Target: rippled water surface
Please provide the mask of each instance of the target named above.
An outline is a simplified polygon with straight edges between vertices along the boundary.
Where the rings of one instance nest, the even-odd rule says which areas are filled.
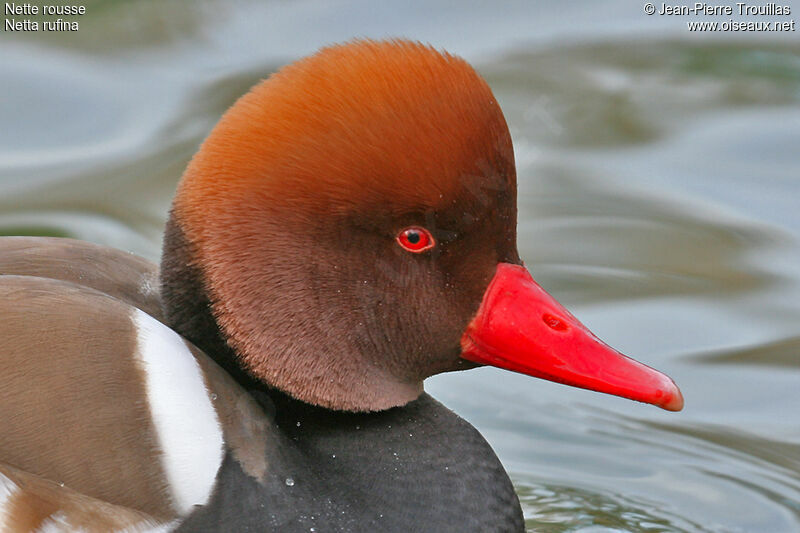
[[[678,414],[490,369],[436,377],[426,388],[477,426],[494,446],[516,483],[530,531],[648,531],[791,532],[800,530],[800,46],[796,35],[688,35],[683,19],[647,17],[631,2],[509,3],[502,9],[479,3],[418,2],[399,10],[379,3],[150,1],[132,3],[89,0],[78,34],[0,34],[0,233],[69,236],[113,245],[157,259],[164,219],[177,179],[191,154],[227,106],[251,85],[286,62],[326,44],[356,36],[405,36],[426,40],[467,57],[485,75],[504,108],[515,142],[520,184],[519,248],[537,280],[610,344],[671,375],[685,392],[686,410]]]

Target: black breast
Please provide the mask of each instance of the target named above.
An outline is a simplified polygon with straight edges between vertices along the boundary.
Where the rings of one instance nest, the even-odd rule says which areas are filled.
[[[268,471],[264,480],[256,480],[244,473],[229,453],[226,457],[212,501],[197,510],[180,526],[180,531],[379,532],[516,532],[524,529],[520,505],[507,474],[491,448],[476,429],[426,394],[404,407],[370,414],[339,413],[303,404],[277,393],[260,399],[267,409],[275,409],[275,434],[267,448]]]

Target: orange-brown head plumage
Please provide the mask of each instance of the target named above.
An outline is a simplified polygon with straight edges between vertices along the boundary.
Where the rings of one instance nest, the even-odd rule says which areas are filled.
[[[314,55],[287,66],[251,90],[223,117],[187,170],[176,201],[179,209],[206,211],[227,193],[237,195],[244,191],[259,191],[293,207],[321,210],[371,206],[380,201],[382,208],[405,210],[410,203],[428,207],[454,200],[461,185],[461,172],[481,173],[493,155],[511,159],[511,146],[504,118],[486,82],[462,59],[409,41],[359,41],[326,48]]]
[[[487,84],[464,60],[412,41],[360,41],[330,47],[285,67],[242,97],[221,119],[187,169],[174,200],[171,223],[177,229],[223,335],[248,373],[303,400],[334,408],[358,410],[380,409],[405,403],[419,394],[424,376],[455,367],[458,336],[475,309],[498,258],[515,257],[515,178],[511,142],[503,115]],[[409,223],[435,227],[441,248],[424,259],[398,256],[393,238],[398,230]],[[182,277],[167,257],[171,244],[165,245],[165,295],[184,293],[173,285]],[[453,309],[434,309],[440,318],[423,318],[426,292]],[[447,294],[445,289],[458,281],[459,268],[471,281],[461,282],[469,293]],[[425,291],[400,298],[411,278],[419,280]],[[459,267],[460,256],[478,251],[486,256]],[[406,317],[421,335],[409,341]],[[438,352],[426,357],[428,348]]]

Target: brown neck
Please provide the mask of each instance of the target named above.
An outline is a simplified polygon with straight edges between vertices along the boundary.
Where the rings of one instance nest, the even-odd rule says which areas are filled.
[[[276,330],[270,354],[258,354],[259,364],[252,364],[237,351],[217,319],[212,296],[202,270],[195,262],[196,254],[175,216],[171,214],[166,227],[161,268],[162,298],[166,320],[171,327],[202,349],[237,380],[249,389],[274,387],[301,401],[335,410],[356,411],[377,411],[405,404],[417,398],[422,392],[422,377],[398,379],[361,355],[365,351],[353,343],[354,336],[341,334],[337,329],[349,327],[341,318],[319,310],[300,308],[317,322],[311,335],[298,334],[303,328],[281,327],[287,316],[297,315],[298,309],[290,309],[276,299],[272,321],[264,325],[265,331]],[[272,358],[277,359],[270,365],[286,368],[287,372],[272,378],[259,376],[259,365]],[[321,332],[327,332],[324,340],[320,338]]]
[[[171,213],[165,228],[160,274],[162,302],[165,319],[172,328],[200,348],[239,382],[251,389],[256,381],[242,370],[235,352],[228,344],[221,332],[213,315],[209,298],[206,291],[200,269],[193,263],[190,245],[179,225],[174,221],[174,217]]]

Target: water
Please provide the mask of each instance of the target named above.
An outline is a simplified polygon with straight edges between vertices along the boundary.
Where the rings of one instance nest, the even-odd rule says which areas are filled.
[[[609,344],[672,375],[684,391],[687,409],[678,414],[490,369],[429,379],[426,389],[475,424],[494,446],[516,483],[530,531],[642,531],[791,532],[800,530],[800,184],[800,46],[795,34],[688,34],[684,18],[647,16],[631,2],[508,3],[500,10],[481,3],[415,2],[400,9],[369,2],[222,2],[89,1],[78,34],[0,34],[0,233],[70,236],[117,246],[156,260],[164,218],[179,174],[203,137],[235,97],[277,67],[324,44],[358,36],[403,35],[429,41],[466,57],[485,75],[505,110],[514,137],[519,173],[521,254],[536,278]]]

